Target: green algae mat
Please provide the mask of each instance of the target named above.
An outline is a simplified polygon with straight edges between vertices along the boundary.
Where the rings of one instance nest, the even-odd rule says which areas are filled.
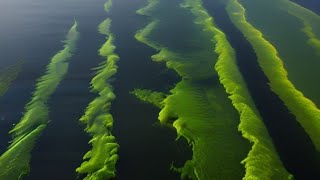
[[[48,137],[56,135],[51,132],[42,137],[55,121],[50,119],[54,116],[57,101],[64,102],[61,121],[72,121],[85,138],[78,137],[71,127],[59,127],[61,131],[73,137],[74,141],[80,141],[88,145],[75,150],[83,157],[75,156],[70,173],[74,179],[97,180],[120,179],[125,176],[134,179],[163,179],[135,166],[128,157],[137,155],[136,162],[149,166],[146,162],[155,161],[156,166],[151,168],[164,170],[173,174],[164,179],[220,180],[265,180],[320,179],[320,161],[320,14],[297,2],[286,0],[217,0],[211,5],[209,0],[140,0],[127,2],[128,0],[91,1],[100,5],[99,15],[88,15],[85,22],[74,17],[68,20],[70,28],[58,52],[53,51],[46,67],[38,70],[42,75],[33,80],[32,93],[26,96],[27,100],[19,99],[20,86],[31,65],[23,58],[0,67],[0,110],[6,105],[6,101],[19,102],[24,108],[19,118],[15,120],[11,129],[0,128],[4,132],[8,132],[8,137],[1,137],[0,180],[38,179],[32,173],[39,156],[50,156],[50,152],[41,152],[41,144],[45,141],[46,145],[56,146]],[[145,159],[136,149],[150,149],[158,143],[155,139],[153,144],[136,143],[150,137],[160,126],[174,133],[173,142],[160,144],[165,152],[173,144],[177,145],[182,157],[169,159],[170,163],[163,163],[166,155],[153,154],[154,159]],[[139,139],[122,135],[129,125],[139,121],[131,113],[134,109],[150,107],[154,112],[144,112],[142,122],[150,125],[150,130]],[[64,98],[57,98],[65,91],[64,86],[74,80],[77,74],[88,80],[79,79],[91,97],[84,97],[79,92],[80,86],[72,85],[72,90],[65,94],[76,99],[88,98],[79,107],[76,100],[65,103]],[[295,155],[303,158],[300,166],[312,167],[307,170],[292,162],[293,156],[285,156],[293,145],[303,153]],[[67,167],[69,162],[59,158],[59,164],[41,163],[44,169]],[[280,113],[290,120],[285,129],[277,128],[278,119],[274,118]],[[251,83],[262,74],[265,88]],[[272,94],[272,97],[254,98],[255,92]],[[130,18],[120,21],[126,15],[116,12],[122,9],[131,13]],[[161,80],[152,77],[148,68],[157,70]],[[75,73],[72,67],[90,63],[81,67],[88,70]],[[256,70],[242,65],[246,61],[257,64]],[[94,47],[86,36],[91,32],[96,38]],[[70,176],[63,173],[53,176],[64,180]],[[78,119],[67,118],[69,113],[77,113]],[[0,121],[6,121],[5,112],[0,111]],[[271,106],[272,115],[266,115],[264,109]],[[141,130],[137,126],[128,128],[139,134]],[[306,144],[299,144],[296,138],[304,138]],[[256,72],[256,76],[248,76],[245,71]],[[243,38],[232,38],[235,31]],[[121,146],[123,141],[130,142],[131,146]],[[143,74],[142,79],[135,79],[135,74]],[[76,107],[77,112],[69,111],[70,106]],[[77,55],[88,50],[86,57]],[[127,67],[134,67],[135,71],[129,72]],[[298,135],[288,137],[285,132]],[[276,142],[282,142],[288,146],[280,146]],[[68,12],[73,12],[71,7],[66,6]],[[126,44],[123,39],[134,42]],[[249,59],[242,59],[244,53]],[[249,46],[253,51],[244,50]],[[277,97],[277,101],[267,100]],[[131,72],[132,76],[123,76]],[[129,11],[131,5],[136,7]],[[260,104],[269,103],[266,107]],[[146,174],[143,178],[138,174]]]

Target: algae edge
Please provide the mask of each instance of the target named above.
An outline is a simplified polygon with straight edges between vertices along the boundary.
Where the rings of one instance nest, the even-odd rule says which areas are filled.
[[[246,168],[246,173],[244,179],[292,179],[292,175],[288,173],[281,162],[265,126],[255,106],[240,72],[237,66],[235,54],[234,50],[231,46],[223,32],[216,28],[212,18],[206,11],[202,4],[202,0],[185,0],[186,2],[185,6],[190,8],[194,15],[198,18],[198,22],[203,26],[205,31],[210,31],[217,43],[214,51],[219,55],[218,60],[215,66],[215,69],[219,76],[220,82],[225,88],[226,92],[228,93],[233,105],[239,113],[240,117],[240,123],[238,127],[244,138],[248,139],[252,144],[252,148],[247,157],[242,162]]]
[[[146,102],[152,104],[157,107],[161,109],[164,105],[163,106],[163,101],[167,96],[166,94],[162,92],[152,91],[148,89],[134,89],[130,94],[134,95],[136,97],[140,100],[144,102]]]
[[[119,146],[111,132],[113,125],[113,118],[110,111],[111,102],[116,98],[111,85],[108,81],[117,71],[118,68],[116,64],[119,59],[118,55],[114,53],[115,47],[113,43],[114,41],[114,37],[110,30],[111,20],[108,18],[99,25],[99,32],[107,36],[107,40],[104,45],[100,49],[98,54],[107,60],[101,64],[96,70],[96,75],[91,82],[91,91],[98,95],[88,106],[83,116],[81,117],[80,122],[86,125],[85,131],[93,138],[89,142],[92,147],[83,157],[84,162],[75,170],[80,174],[84,174],[88,175],[84,179],[90,180],[92,179],[101,180],[114,178],[116,175],[116,163],[118,159],[118,154],[117,154]]]
[[[228,0],[226,8],[231,20],[235,25],[244,35],[253,47],[255,52],[257,55],[259,64],[262,69],[268,78],[270,82],[270,87],[280,98],[288,108],[295,116],[297,120],[302,126],[310,137],[317,150],[320,151],[320,111],[313,102],[304,96],[301,92],[297,90],[294,86],[289,80],[281,58],[278,55],[277,51],[274,46],[263,37],[263,34],[247,21],[245,14],[245,10],[243,6],[236,0]]]
[[[67,72],[69,63],[68,62],[75,50],[76,43],[80,34],[77,31],[77,21],[71,28],[64,42],[64,49],[55,55],[47,67],[46,74],[37,80],[36,88],[33,94],[30,102],[26,105],[24,115],[20,121],[10,132],[13,139],[10,143],[10,145],[6,151],[0,156],[0,179],[21,179],[30,172],[30,168],[29,164],[31,157],[31,152],[37,140],[49,122],[47,102],[50,97],[55,91],[55,90]]]
[[[210,31],[214,39],[217,43],[215,49],[216,53],[220,55],[216,64],[215,69],[220,77],[220,82],[222,83],[230,97],[234,106],[238,111],[240,115],[240,120],[239,131],[241,131],[244,137],[252,143],[252,148],[247,157],[242,163],[244,163],[246,167],[246,174],[244,179],[258,178],[261,179],[288,179],[292,177],[284,168],[274,148],[271,140],[258,113],[254,106],[245,84],[236,65],[234,51],[228,42],[224,34],[213,25],[212,18],[206,12],[202,5],[201,1],[189,1],[187,0],[183,6],[184,7],[192,9],[191,10],[197,18],[197,23],[202,24],[204,31]],[[160,48],[155,42],[151,42],[145,37],[157,26],[158,21],[154,20],[147,27],[136,34],[136,38],[140,41],[156,49],[161,51],[159,55],[154,55],[153,60],[160,61],[158,57],[168,55],[164,52],[167,50]],[[194,167],[194,162],[188,161],[184,168],[180,169],[183,178],[187,176],[194,179],[203,179],[201,174],[198,173]],[[159,1],[154,0],[150,0],[148,6],[137,11],[140,14],[150,16],[150,12]],[[153,101],[146,98],[152,92],[146,91],[142,91],[142,94],[134,90],[136,96],[142,100],[153,103]],[[180,126],[177,121],[172,124],[176,127],[179,136],[183,136],[189,140],[191,140],[183,134]],[[160,113],[159,118],[162,123],[166,123],[163,117],[168,116],[163,108]],[[167,99],[166,97],[159,107],[165,106]],[[167,62],[167,67],[172,67],[173,65]]]

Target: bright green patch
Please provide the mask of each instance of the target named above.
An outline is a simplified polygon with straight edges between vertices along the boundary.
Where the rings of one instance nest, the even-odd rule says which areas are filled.
[[[119,146],[111,132],[113,125],[113,118],[110,111],[111,102],[116,98],[111,85],[108,81],[117,71],[118,68],[116,64],[119,59],[118,55],[114,53],[115,48],[114,43],[114,35],[110,32],[111,20],[108,18],[99,25],[99,32],[107,36],[107,39],[104,45],[99,49],[99,55],[106,59],[98,68],[95,68],[96,72],[96,76],[91,80],[91,90],[98,95],[88,106],[84,114],[80,120],[82,123],[86,125],[86,132],[91,135],[92,138],[89,143],[91,144],[92,148],[83,156],[84,162],[75,170],[79,173],[88,175],[84,178],[87,180],[102,180],[114,178],[116,175],[116,163],[118,159],[118,154],[117,154]]]
[[[193,158],[185,163],[184,168],[173,168],[181,173],[182,178],[187,177],[194,179],[240,179],[244,177],[248,179],[263,179],[282,178],[286,179],[290,176],[284,168],[274,148],[271,140],[257,111],[254,106],[245,84],[238,69],[237,69],[234,51],[228,42],[223,32],[216,28],[211,17],[205,10],[199,0],[194,1],[188,0],[179,8],[173,9],[176,5],[171,1],[158,1],[154,0],[149,2],[148,6],[137,11],[141,14],[150,16],[154,19],[150,24],[136,34],[136,39],[160,51],[157,55],[152,56],[152,60],[165,62],[168,68],[172,68],[182,77],[182,81],[177,84],[175,88],[171,90],[171,94],[162,101],[164,105],[159,115],[160,122],[172,124],[176,128],[178,135],[186,138],[193,147]],[[181,49],[173,44],[176,39],[172,40],[159,35],[159,33],[165,34],[168,26],[169,30],[177,29],[181,26],[185,27],[184,22],[193,30],[188,32],[181,31],[185,38],[179,41],[192,43]],[[171,18],[172,23],[168,22],[169,18],[159,15],[157,11],[170,7],[167,13]],[[180,22],[174,21],[174,15]],[[239,163],[245,163],[245,169]],[[237,129],[243,134],[243,139]],[[252,143],[252,148],[250,145],[246,139]],[[186,46],[182,42],[180,46]],[[174,31],[171,33],[180,33]]]

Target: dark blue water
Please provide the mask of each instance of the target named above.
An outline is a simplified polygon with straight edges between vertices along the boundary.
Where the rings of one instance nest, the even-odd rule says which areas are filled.
[[[89,139],[78,122],[86,107],[93,97],[89,90],[89,83],[94,74],[91,68],[96,67],[102,60],[97,55],[97,50],[104,41],[105,37],[99,35],[97,31],[98,24],[104,19],[105,15],[103,8],[104,0],[96,0],[94,3],[83,0],[77,1],[71,0],[60,0],[47,2],[39,0],[17,1],[0,1],[0,20],[1,24],[0,29],[0,66],[7,66],[10,62],[22,58],[26,62],[19,77],[13,84],[6,95],[0,99],[0,112],[3,120],[1,122],[0,141],[1,153],[5,150],[9,137],[6,133],[12,128],[12,124],[18,122],[22,116],[23,109],[25,105],[30,99],[31,94],[34,89],[35,80],[44,74],[46,66],[53,55],[63,48],[63,41],[69,29],[72,25],[74,19],[78,19],[81,38],[78,45],[78,51],[70,61],[70,66],[69,71],[66,77],[62,82],[48,104],[50,111],[50,123],[39,140],[32,154],[31,165],[31,174],[27,179],[76,179],[75,168],[79,166],[82,160],[82,157],[89,148],[87,144]]]
[[[319,15],[320,15],[320,1],[318,0],[291,0],[291,1],[296,3],[310,10]]]
[[[26,62],[20,76],[13,84],[6,95],[0,99],[1,128],[0,135],[0,151],[4,152],[10,137],[7,133],[20,119],[25,105],[29,100],[34,89],[35,80],[43,75],[52,56],[58,51],[62,49],[62,42],[74,19],[78,21],[81,38],[77,47],[77,52],[70,61],[69,71],[48,103],[50,110],[50,123],[38,141],[32,154],[31,165],[31,174],[25,179],[77,179],[75,168],[79,166],[82,161],[82,156],[91,148],[88,144],[89,137],[83,131],[84,127],[77,123],[88,104],[96,95],[89,93],[89,83],[93,76],[92,68],[104,60],[97,55],[97,51],[104,42],[106,38],[97,32],[97,27],[107,16],[103,9],[104,0],[87,1],[83,0],[60,0],[47,2],[39,0],[14,1],[0,1],[0,67],[4,67],[21,58]],[[116,123],[114,134],[118,136],[120,147],[120,159],[118,165],[119,179],[130,179],[134,178],[151,179],[179,179],[179,174],[169,171],[171,163],[181,167],[183,161],[190,158],[190,148],[183,142],[177,144],[175,130],[157,124],[158,109],[139,101],[128,93],[133,89],[142,87],[159,90],[168,91],[178,79],[173,73],[166,70],[165,66],[152,62],[150,56],[157,53],[150,48],[135,40],[133,36],[137,30],[144,27],[149,19],[135,14],[135,11],[146,4],[146,0],[133,1],[123,0],[114,3],[114,9],[111,16],[114,21],[113,31],[118,38],[116,43],[119,47],[117,51],[121,57],[120,68],[115,81],[115,90],[118,98],[114,103],[112,109]]]
[[[98,56],[97,51],[106,37],[100,35],[97,31],[97,26],[104,18],[104,12],[102,8],[104,1],[97,1],[93,7],[87,9],[89,2],[82,1],[80,7],[73,8],[80,8],[82,11],[74,15],[79,24],[80,40],[77,47],[77,52],[70,61],[69,71],[49,103],[50,110],[50,118],[51,122],[39,140],[32,154],[32,158],[31,163],[32,171],[27,179],[76,179],[77,175],[75,169],[80,166],[84,153],[91,148],[88,144],[89,138],[87,134],[83,131],[85,127],[80,125],[78,121],[83,114],[85,109],[90,101],[96,96],[89,92],[89,85],[94,73],[92,69],[104,60]],[[47,163],[50,166],[42,166]]]
[[[0,67],[4,67],[13,62],[19,59],[23,59],[25,62],[24,67],[18,78],[13,84],[6,95],[0,99],[0,112],[2,117],[1,126],[2,131],[0,133],[0,152],[3,152],[7,144],[6,143],[9,139],[7,132],[12,126],[12,124],[18,122],[21,117],[24,106],[28,101],[32,91],[34,90],[35,79],[41,76],[45,70],[46,65],[54,54],[60,47],[63,44],[60,42],[69,28],[65,19],[61,20],[60,24],[60,28],[54,29],[55,25],[49,15],[41,9],[45,5],[41,6],[38,1],[26,2],[14,1],[0,1],[0,60]],[[69,20],[69,25],[73,22]],[[35,7],[40,7],[39,9]]]
[[[271,91],[268,78],[264,74],[259,65],[254,51],[252,47],[239,30],[234,26],[229,18],[224,5],[216,1],[204,0],[204,4],[208,11],[214,18],[215,23],[226,33],[228,39],[236,52],[238,66],[246,82],[247,86],[256,106],[260,113],[277,150],[281,160],[288,171],[293,174],[296,179],[320,179],[320,174],[319,170],[320,168],[319,154],[316,150],[309,137],[304,130],[296,120],[294,116],[290,113],[284,104],[276,94]]]
[[[120,55],[119,68],[114,85],[117,97],[112,106],[112,111],[115,121],[114,132],[120,145],[119,154],[120,158],[117,167],[118,172],[117,179],[152,179],[156,180],[171,179],[179,179],[180,175],[169,170],[172,163],[178,166],[182,166],[182,162],[191,158],[190,147],[187,146],[185,142],[175,142],[176,135],[175,130],[157,125],[159,109],[148,104],[142,103],[133,96],[128,93],[135,88],[145,88],[159,91],[168,92],[179,79],[174,73],[167,70],[164,64],[160,64],[152,61],[151,56],[158,53],[146,45],[139,42],[134,38],[136,31],[143,28],[150,22],[149,18],[141,16],[135,13],[137,9],[146,6],[147,0],[138,0],[134,1],[126,0],[115,0],[111,11],[112,27],[112,31],[116,37],[116,52]]]

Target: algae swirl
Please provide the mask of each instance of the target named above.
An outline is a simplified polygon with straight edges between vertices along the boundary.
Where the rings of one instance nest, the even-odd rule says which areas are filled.
[[[65,41],[64,49],[55,55],[51,60],[50,64],[48,65],[46,74],[37,80],[36,88],[33,94],[30,102],[26,105],[24,115],[20,121],[10,132],[13,138],[7,150],[0,156],[0,179],[21,179],[30,172],[29,164],[31,157],[31,152],[37,140],[42,132],[46,127],[49,121],[48,113],[49,113],[47,102],[67,72],[69,63],[68,62],[75,51],[75,46],[79,36],[77,29],[77,22],[75,22],[68,34]]]
[[[116,170],[115,167],[118,157],[117,153],[119,147],[114,136],[112,135],[111,130],[113,126],[113,118],[110,112],[111,103],[115,98],[112,87],[108,80],[116,73],[118,68],[116,64],[119,59],[118,55],[114,53],[116,47],[114,45],[114,37],[110,30],[111,20],[108,18],[99,25],[99,32],[102,34],[107,36],[107,40],[99,51],[100,56],[106,59],[96,70],[96,75],[91,82],[91,90],[99,95],[88,105],[88,106],[84,114],[80,120],[86,127],[85,131],[93,137],[89,142],[93,148],[83,156],[84,162],[75,170],[79,173],[88,175],[83,179],[92,180],[90,179],[100,180],[109,179],[115,177]],[[109,0],[105,5],[105,10],[108,11],[111,7],[112,1]]]
[[[168,68],[172,68],[183,78],[170,92],[160,104],[161,111],[158,116],[161,123],[172,124],[177,131],[178,137],[182,136],[188,140],[192,146],[193,152],[193,159],[186,162],[183,168],[172,168],[181,172],[181,178],[203,179],[288,179],[292,177],[284,168],[275,150],[271,140],[258,112],[255,107],[240,73],[236,65],[235,53],[225,36],[215,25],[212,18],[203,7],[201,0],[187,0],[175,8],[174,1],[165,1],[149,0],[149,4],[136,12],[140,14],[149,16],[153,18],[152,22],[135,35],[138,40],[161,52],[151,58],[158,62],[166,62]],[[169,28],[181,30],[182,38],[178,40],[183,42],[175,46],[169,44],[170,40],[165,41],[161,34],[171,30]],[[172,25],[176,23],[183,27],[187,25],[175,22],[173,16],[185,23],[193,30],[186,38],[184,30]],[[138,98],[152,103],[154,101],[147,98],[152,93],[148,91],[134,91]],[[179,49],[185,41],[192,42],[193,47],[183,47]],[[168,15],[164,17],[157,12],[167,8]],[[170,15],[173,22],[168,24]],[[241,162],[245,164],[245,168],[240,166]],[[242,133],[242,137],[238,130]],[[187,19],[181,17],[188,17]],[[155,37],[162,37],[161,39]]]

